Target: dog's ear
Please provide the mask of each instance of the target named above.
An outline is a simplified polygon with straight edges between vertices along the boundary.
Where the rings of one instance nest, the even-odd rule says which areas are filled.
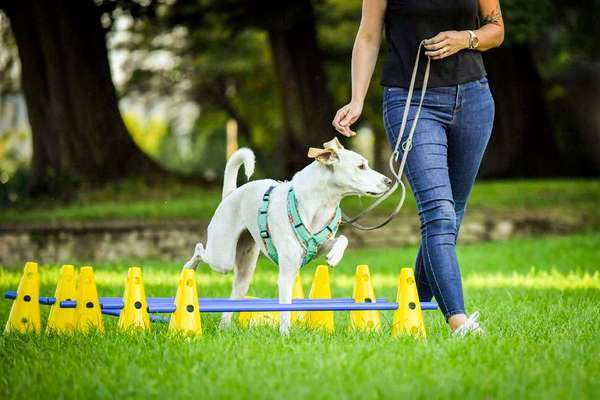
[[[332,165],[340,160],[337,154],[335,149],[331,148],[322,149],[310,147],[308,151],[308,157],[313,158],[325,165]]]
[[[341,144],[337,137],[334,137],[333,139],[329,141],[324,143],[323,145],[325,149],[329,149],[342,150],[344,149],[343,145]]]

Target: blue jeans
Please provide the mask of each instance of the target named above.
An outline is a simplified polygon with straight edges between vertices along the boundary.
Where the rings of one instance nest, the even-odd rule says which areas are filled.
[[[456,239],[464,214],[468,198],[475,180],[485,149],[491,134],[494,116],[494,101],[488,86],[487,77],[463,84],[427,89],[423,105],[404,172],[416,200],[421,226],[421,244],[415,263],[415,275],[419,296],[422,301],[430,301],[434,295],[446,319],[457,314],[465,313],[461,276],[456,253]],[[396,143],[408,92],[406,88],[384,87],[383,115],[386,132],[392,149]],[[406,140],[421,94],[420,90],[414,90],[407,126],[402,141]]]

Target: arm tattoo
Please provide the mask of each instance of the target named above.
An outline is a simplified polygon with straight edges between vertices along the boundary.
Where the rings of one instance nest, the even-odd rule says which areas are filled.
[[[502,19],[502,15],[500,7],[500,6],[499,2],[498,5],[488,14],[482,17],[481,21],[481,25],[492,24],[500,25],[500,23]]]

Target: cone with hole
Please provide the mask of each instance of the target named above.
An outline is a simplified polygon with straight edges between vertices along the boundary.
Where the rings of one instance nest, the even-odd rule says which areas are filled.
[[[301,281],[300,273],[298,272],[295,279],[293,288],[292,293],[292,299],[304,299],[304,293]],[[291,321],[292,325],[296,325],[299,326],[304,324],[306,317],[306,313],[302,311],[291,312]]]
[[[417,291],[414,275],[412,268],[402,268],[400,275],[396,302],[400,305],[394,314],[392,330],[392,336],[398,336],[409,335],[417,337],[426,337],[423,316]]]
[[[365,303],[376,302],[376,298],[369,271],[368,265],[358,265],[356,269],[355,278],[355,282],[353,292],[353,298],[356,303]],[[350,311],[350,317],[351,321],[350,328],[352,330],[378,331],[381,327],[379,311],[375,310],[366,310],[364,311]]]
[[[329,277],[329,270],[327,265],[319,265],[316,270],[309,296],[310,299],[331,299],[331,293]],[[311,311],[306,313],[306,327],[322,329],[331,334],[334,330],[334,315],[333,311]]]
[[[183,333],[190,336],[202,334],[201,322],[195,276],[195,271],[191,269],[184,269],[181,274],[175,299],[175,305],[176,309],[171,317],[169,325],[169,331]]]
[[[147,302],[142,277],[142,270],[138,267],[131,267],[128,271],[127,282],[123,298],[124,306],[120,314],[118,326],[121,330],[142,329],[150,329],[150,322],[147,307]]]
[[[85,266],[80,269],[75,312],[75,330],[82,332],[87,332],[91,330],[95,330],[100,333],[104,333],[104,325],[100,308],[95,280],[94,272],[92,266]]]
[[[65,333],[75,330],[75,308],[61,308],[59,304],[63,301],[75,300],[77,295],[75,269],[73,265],[63,265],[60,271],[59,277],[54,296],[56,299],[50,310],[46,330],[48,332],[52,331]]]
[[[13,302],[7,323],[5,327],[5,333],[17,331],[22,333],[29,332],[39,333],[41,329],[40,316],[39,293],[39,283],[38,264],[34,262],[27,262],[17,290],[17,296]]]

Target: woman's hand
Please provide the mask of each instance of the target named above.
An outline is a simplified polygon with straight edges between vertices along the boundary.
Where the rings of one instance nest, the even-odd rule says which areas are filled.
[[[362,110],[363,106],[362,102],[355,101],[351,101],[351,102],[339,109],[336,114],[332,122],[332,124],[338,132],[345,136],[350,137],[356,135],[356,132],[350,129],[350,126],[360,117]]]
[[[444,58],[454,54],[461,50],[468,48],[469,44],[469,33],[466,31],[444,31],[429,39],[425,40],[424,46],[426,50],[424,54],[435,60]]]

